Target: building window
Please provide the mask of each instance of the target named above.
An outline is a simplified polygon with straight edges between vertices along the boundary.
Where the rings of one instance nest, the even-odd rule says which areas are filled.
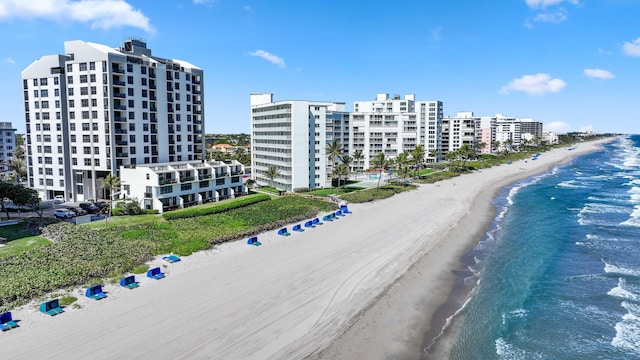
[[[87,63],[82,62],[84,63],[79,63],[79,71],[86,71],[87,69]]]

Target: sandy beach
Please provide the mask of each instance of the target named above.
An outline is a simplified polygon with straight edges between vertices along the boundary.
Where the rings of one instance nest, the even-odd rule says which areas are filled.
[[[349,204],[352,214],[288,237],[278,236],[274,230],[257,236],[262,246],[248,246],[245,239],[192,255],[172,264],[157,259],[151,264],[161,266],[167,277],[161,280],[151,280],[139,275],[140,288],[129,290],[112,285],[105,286],[108,297],[100,302],[85,298],[81,289],[76,290],[79,308],[70,305],[63,314],[51,317],[38,312],[35,303],[12,311],[20,327],[0,334],[0,348],[13,359],[114,359],[387,359],[414,359],[422,356],[426,333],[439,332],[446,318],[444,308],[456,281],[455,270],[459,269],[461,256],[482,238],[496,213],[492,201],[500,189],[518,180],[539,174],[578,155],[599,149],[600,141],[579,144],[575,150],[559,149],[544,153],[535,161],[521,161],[484,170],[435,184],[421,185],[416,190],[369,204]],[[446,346],[439,346],[440,356],[446,353]]]

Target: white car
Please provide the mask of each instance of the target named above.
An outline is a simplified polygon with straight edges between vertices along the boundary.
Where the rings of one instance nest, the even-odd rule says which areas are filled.
[[[53,200],[55,204],[63,203],[65,200],[63,195],[56,195]]]
[[[54,216],[55,217],[59,219],[69,219],[74,217],[75,215],[76,214],[72,211],[68,209],[56,209],[53,214]]]

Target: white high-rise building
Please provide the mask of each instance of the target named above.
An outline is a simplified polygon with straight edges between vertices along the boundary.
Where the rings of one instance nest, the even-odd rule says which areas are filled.
[[[118,175],[121,166],[128,166],[204,159],[203,70],[189,63],[152,56],[143,39],[129,39],[119,49],[85,41],[70,41],[64,43],[65,55],[46,55],[27,67],[22,73],[25,106],[26,138],[28,165],[28,186],[37,190],[43,199],[50,199],[61,194],[68,200],[79,201],[108,197],[107,193],[99,180],[109,174]]]
[[[454,152],[464,145],[469,145],[472,149],[476,150],[476,123],[480,119],[474,116],[473,112],[458,112],[455,117],[444,117],[442,123],[442,155],[445,156],[450,152]]]
[[[250,100],[251,120],[252,177],[258,185],[269,185],[287,191],[330,186],[331,182],[329,161],[326,153],[327,145],[335,139],[342,144],[344,153],[348,153],[349,147],[348,139],[349,115],[345,110],[345,104],[338,102],[312,101],[299,100],[273,101],[273,94],[251,94]],[[273,165],[279,175],[272,180],[265,173]]]
[[[11,122],[0,122],[0,177],[3,178],[15,172],[6,165],[6,162],[15,157],[16,145],[16,129],[13,127]]]
[[[413,150],[418,144],[422,144],[425,151],[425,160],[435,162],[442,156],[442,148],[441,137],[443,114],[443,103],[439,101],[416,101],[414,95],[405,95],[404,100],[397,95],[391,97],[387,94],[377,94],[376,99],[372,101],[354,101],[354,111],[351,115],[350,137],[351,141],[350,154],[358,150],[362,151],[364,158],[361,162],[353,164],[357,170],[365,170],[371,167],[371,161],[377,154],[382,153],[391,158],[395,158],[400,153]]]

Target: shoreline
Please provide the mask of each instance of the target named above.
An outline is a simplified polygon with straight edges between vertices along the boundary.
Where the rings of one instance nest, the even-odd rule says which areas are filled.
[[[600,145],[613,141],[618,138],[600,140],[581,144],[569,155],[533,168],[514,173],[490,185],[491,191],[478,194],[474,197],[470,210],[459,222],[473,224],[472,229],[456,225],[445,237],[454,239],[458,245],[442,251],[444,244],[423,256],[405,273],[377,300],[361,313],[348,329],[326,348],[307,358],[313,360],[339,359],[343,358],[372,359],[398,358],[409,359],[438,359],[447,358],[456,337],[464,315],[463,307],[475,287],[464,284],[465,270],[461,259],[483,239],[495,219],[496,209],[494,201],[503,189],[525,179],[546,173],[555,167],[569,163],[577,156],[600,150]],[[434,272],[433,261],[440,256],[449,256],[448,265]],[[396,304],[405,304],[408,296],[419,307],[418,311],[409,311]],[[523,166],[523,160],[504,166]],[[451,184],[457,179],[445,180]],[[542,154],[540,158],[548,156],[548,152]],[[552,151],[569,151],[564,148]],[[435,288],[439,289],[432,294],[429,292]],[[384,324],[385,328],[380,328],[377,324]],[[450,186],[443,181],[441,186]]]
[[[161,266],[167,277],[159,281],[137,276],[141,287],[129,291],[115,285],[104,285],[108,297],[98,302],[84,297],[81,289],[74,290],[78,307],[72,306],[53,318],[38,312],[36,303],[16,309],[13,314],[21,327],[0,334],[0,346],[15,359],[49,358],[56,359],[95,357],[97,352],[111,358],[175,358],[250,359],[415,358],[422,353],[425,333],[439,326],[430,323],[439,308],[448,302],[463,255],[480,240],[475,237],[485,233],[495,214],[494,199],[498,190],[514,181],[534,175],[583,153],[599,149],[590,141],[569,154],[566,149],[557,149],[543,154],[537,162],[520,161],[487,169],[434,184],[421,185],[415,190],[372,203],[348,205],[353,214],[284,238],[271,231],[258,234],[262,247],[248,246],[243,238],[184,258],[179,263],[165,264],[158,258],[149,265]]]

